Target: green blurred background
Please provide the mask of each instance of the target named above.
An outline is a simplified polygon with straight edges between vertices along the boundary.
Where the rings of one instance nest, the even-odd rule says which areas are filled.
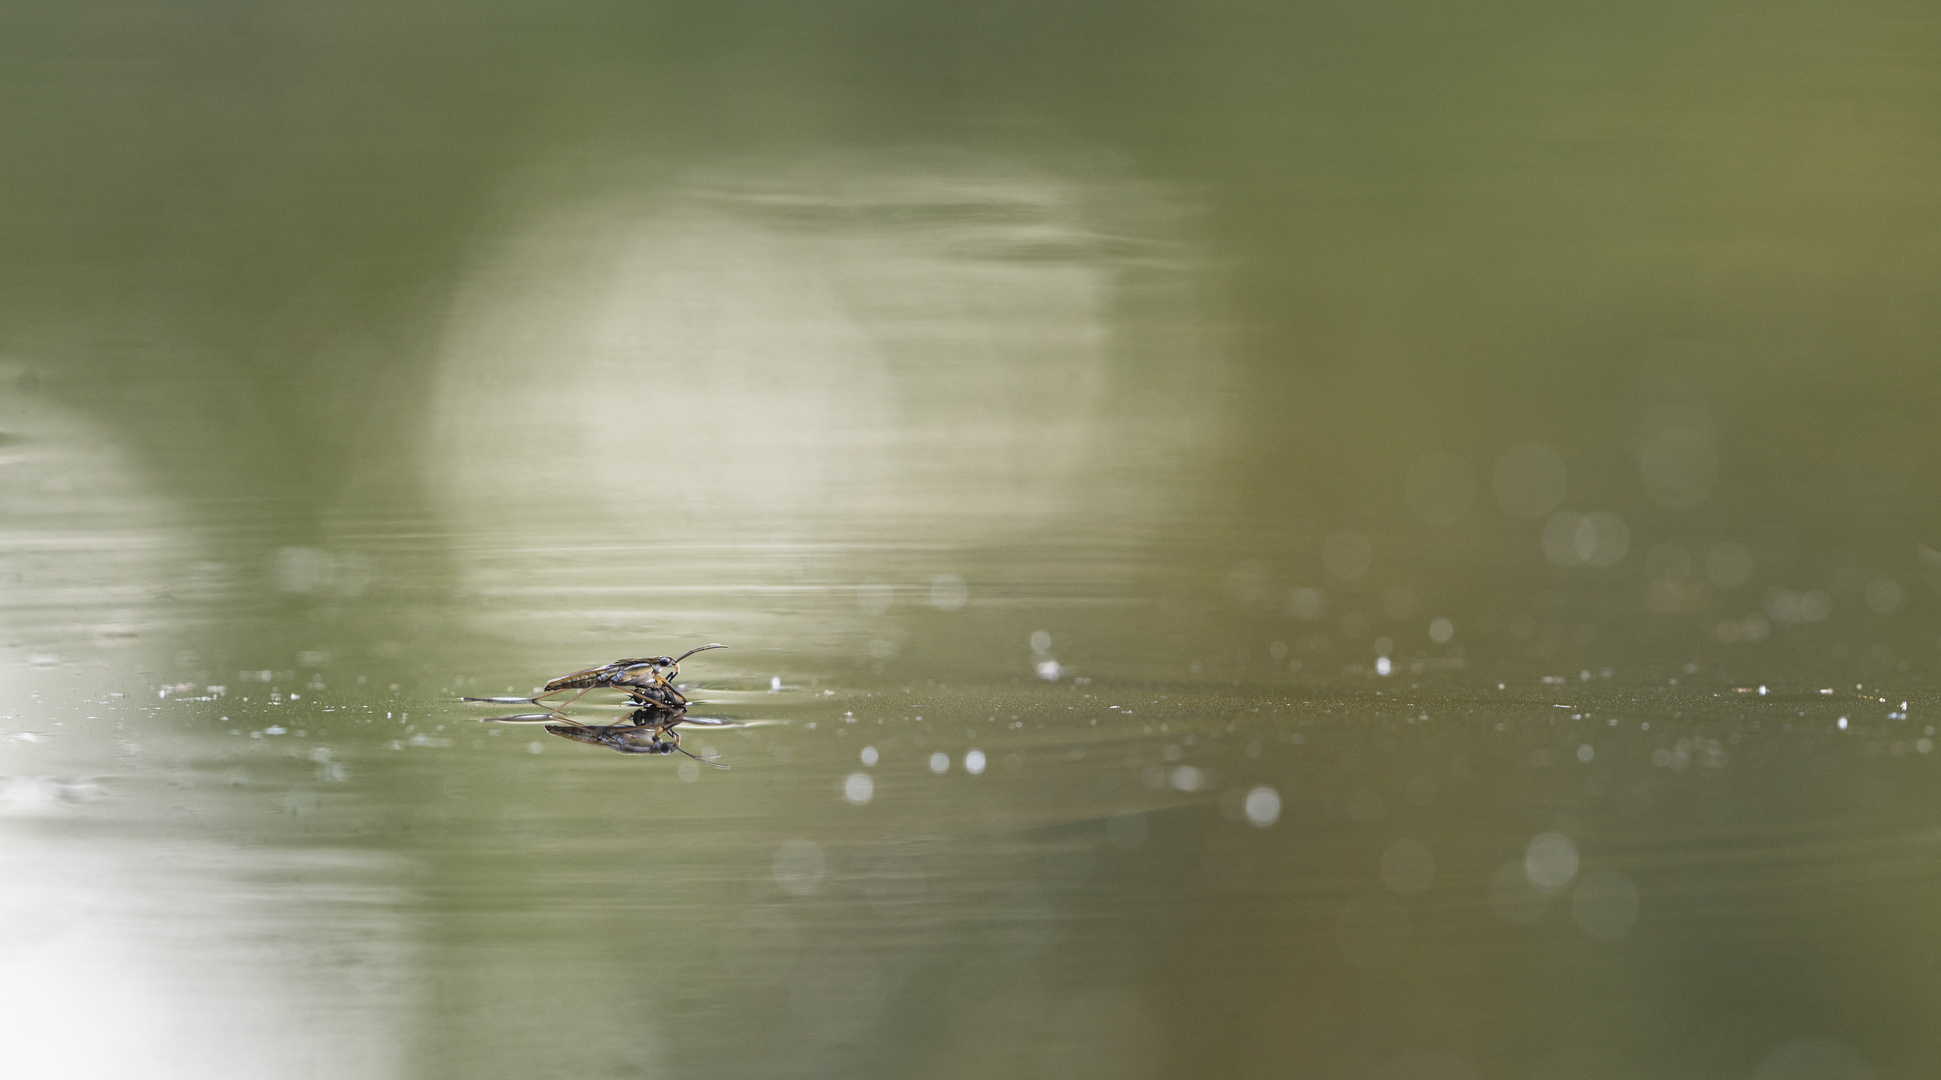
[[[1376,3],[0,4],[0,684],[8,952],[24,973],[0,1007],[34,1074],[163,1076],[1180,1075],[1838,1080],[1930,1075],[1935,834],[1927,708],[1941,640],[1935,357],[1941,323],[1941,12],[1919,3]],[[719,642],[689,665],[710,708],[759,724],[718,738],[728,774],[478,727],[457,694],[512,691],[595,662]],[[113,1041],[75,1018],[124,1015]]]

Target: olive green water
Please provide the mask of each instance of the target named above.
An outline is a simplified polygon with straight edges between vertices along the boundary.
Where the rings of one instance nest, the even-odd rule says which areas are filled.
[[[1442,5],[1405,2],[1274,6],[1046,4],[0,7],[0,1072],[10,1077],[1338,1077],[1350,1080],[1895,1080],[1941,1072],[1941,754],[1941,503],[1941,378],[1941,17],[1927,4]],[[459,696],[522,693],[575,668],[714,642],[683,666],[697,712],[743,725],[690,731],[683,746],[732,766],[614,753],[503,724]]]

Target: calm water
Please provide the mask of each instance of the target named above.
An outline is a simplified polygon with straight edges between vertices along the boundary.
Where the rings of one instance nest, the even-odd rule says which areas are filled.
[[[1936,230],[1941,17],[1914,3],[1460,9],[1407,3],[1270,7],[1006,5],[177,8],[112,14],[15,3],[0,21],[0,813],[0,1073],[25,1077],[1287,1076],[1379,1080],[1899,1080],[1939,1070],[1941,530]],[[718,641],[683,666],[698,713],[737,721],[685,741],[731,767],[615,754],[506,724],[460,696],[523,693],[575,668]]]

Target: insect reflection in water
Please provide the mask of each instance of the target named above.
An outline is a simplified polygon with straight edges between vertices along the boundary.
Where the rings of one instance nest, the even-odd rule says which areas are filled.
[[[656,710],[642,709],[635,712],[629,723],[612,725],[587,725],[576,723],[547,723],[544,728],[551,734],[574,741],[603,746],[621,753],[663,755],[679,752],[707,765],[723,769],[730,767],[714,759],[714,755],[696,755],[680,746],[680,735],[674,725],[685,722],[718,727],[735,726],[732,721],[709,717],[691,717],[682,712],[669,713]]]

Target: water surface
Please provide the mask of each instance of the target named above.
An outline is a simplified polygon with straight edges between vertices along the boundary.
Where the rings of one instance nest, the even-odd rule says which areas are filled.
[[[1934,379],[1933,16],[1918,5],[1455,12],[1407,3],[1246,11],[1185,4],[1096,16],[1068,8],[698,9],[239,14],[186,5],[124,24],[29,5],[8,16],[0,120],[14,147],[0,182],[0,921],[0,1027],[20,1076],[1320,1076],[1380,1080],[1886,1080],[1934,1073],[1937,659]],[[731,766],[615,754],[484,718],[460,696],[521,694],[573,669],[714,642],[684,665],[696,710],[743,726],[692,730],[684,745]]]

